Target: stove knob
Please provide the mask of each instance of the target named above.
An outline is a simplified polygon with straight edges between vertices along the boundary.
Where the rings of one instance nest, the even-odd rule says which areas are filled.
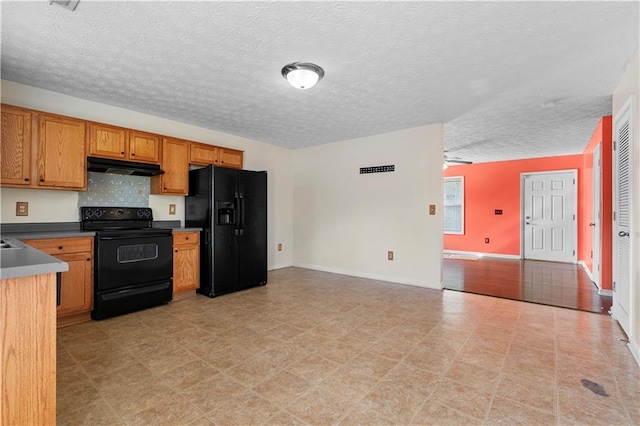
[[[85,216],[86,218],[90,218],[94,215],[94,211],[89,209],[85,211]]]
[[[100,217],[103,215],[104,211],[100,210],[96,210],[95,212],[95,216],[99,218]]]
[[[120,209],[119,208],[116,212],[117,217],[118,216],[121,216],[125,213],[124,210]]]

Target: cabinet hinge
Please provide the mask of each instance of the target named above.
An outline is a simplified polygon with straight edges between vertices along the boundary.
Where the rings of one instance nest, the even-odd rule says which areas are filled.
[[[574,213],[573,215],[573,219],[575,222],[576,217]]]
[[[615,152],[616,148],[616,142],[614,139],[613,144],[613,149]]]
[[[616,284],[615,280],[612,284],[612,288],[615,293],[616,290]]]
[[[593,250],[591,250],[590,255],[592,259],[593,257]]]
[[[572,254],[575,255],[576,251],[575,253],[575,249],[574,251],[573,249]]]
[[[613,211],[613,219],[615,222],[616,218],[616,213],[617,212]]]

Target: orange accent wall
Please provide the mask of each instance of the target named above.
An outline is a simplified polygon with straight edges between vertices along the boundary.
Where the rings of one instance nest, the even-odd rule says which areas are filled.
[[[601,243],[601,287],[608,290],[612,289],[612,191],[613,187],[612,160],[613,153],[612,148],[612,119],[610,115],[601,119],[583,153],[584,186],[583,201],[579,223],[579,259],[583,261],[589,270],[593,273],[593,261],[592,257],[593,243],[592,230],[588,223],[595,223],[593,212],[593,175],[595,166],[593,162],[593,153],[597,146],[601,143],[601,193],[602,209],[600,235]]]
[[[578,178],[577,187],[577,198],[578,260],[584,262],[591,272],[592,265],[591,252],[593,247],[592,232],[588,224],[592,222],[593,152],[598,143],[602,142],[602,179],[601,183],[603,208],[602,225],[602,288],[611,290],[612,248],[611,244],[612,178],[612,139],[611,116],[601,118],[583,153],[574,155],[485,163],[459,166],[451,166],[444,171],[444,177],[464,176],[465,206],[465,235],[444,234],[444,249],[448,250],[521,256],[521,231],[520,224],[521,212],[521,173],[576,169]],[[494,215],[497,209],[502,210],[503,215]],[[489,238],[489,244],[485,243],[485,238]]]
[[[582,205],[582,177],[583,155],[575,155],[483,163],[448,167],[444,172],[445,177],[464,176],[464,218],[465,224],[464,235],[444,234],[444,249],[495,254],[520,256],[521,244],[520,212],[521,208],[521,173],[560,170],[577,169],[578,185],[577,189],[578,205]],[[503,211],[502,215],[495,215],[496,208]],[[485,238],[489,238],[490,243],[485,243]]]

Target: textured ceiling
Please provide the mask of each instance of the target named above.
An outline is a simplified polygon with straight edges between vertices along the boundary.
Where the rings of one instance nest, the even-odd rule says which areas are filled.
[[[81,1],[74,13],[45,1],[1,2],[2,23],[1,70],[4,79],[172,119],[291,148],[297,148],[439,122],[445,122],[445,147],[451,156],[479,162],[575,153],[582,152],[600,117],[611,113],[610,96],[623,72],[625,63],[638,47],[638,2],[241,2],[151,2]],[[284,65],[294,61],[313,62],[324,67],[326,74],[316,87],[303,91],[291,88],[279,72]],[[554,108],[542,108],[543,101],[558,100]]]

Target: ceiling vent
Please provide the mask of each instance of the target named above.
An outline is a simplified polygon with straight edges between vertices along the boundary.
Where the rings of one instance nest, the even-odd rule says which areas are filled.
[[[76,8],[80,0],[70,0],[66,1],[62,0],[54,0],[49,2],[51,3],[49,4],[56,4],[70,10],[70,11],[74,11]]]

